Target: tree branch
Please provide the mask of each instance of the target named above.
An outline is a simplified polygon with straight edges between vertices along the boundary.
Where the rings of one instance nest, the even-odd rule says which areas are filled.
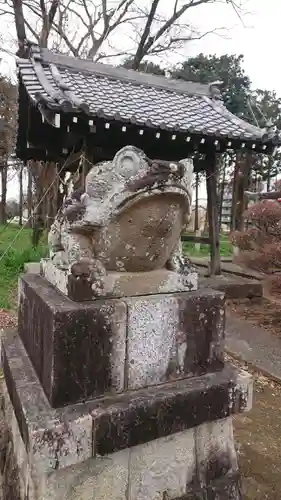
[[[42,28],[40,38],[40,42],[39,42],[41,47],[47,47],[48,41],[48,40],[50,33],[54,20],[56,14],[59,6],[60,0],[52,0],[52,2],[48,13],[47,13],[44,0],[40,0],[41,11],[42,15]]]
[[[25,24],[28,29],[34,37],[37,42],[39,43],[40,41],[40,33],[39,35],[37,31],[36,33],[36,31],[25,18]]]
[[[144,55],[146,55],[154,43],[165,33],[170,29],[173,25],[189,8],[201,5],[201,4],[208,3],[212,2],[214,0],[190,0],[190,2],[186,4],[185,4],[178,10],[176,10],[173,14],[163,25],[157,32],[153,37],[149,37],[143,49]]]
[[[104,30],[105,32],[108,28],[109,24],[109,20],[110,16],[108,15],[107,6],[107,0],[102,0],[102,6],[103,16],[104,26]]]
[[[107,59],[115,57],[128,56],[128,51],[121,51],[121,52],[109,54],[103,53],[99,53],[95,59],[95,62],[98,62],[103,59]]]
[[[17,55],[19,55],[19,57],[24,57],[25,55],[25,47],[26,37],[25,22],[23,12],[23,8],[22,1],[20,0],[13,0],[13,4],[14,14],[16,29],[17,34],[18,46],[19,47]]]
[[[56,14],[58,10],[60,2],[60,0],[53,0],[49,10],[48,17],[48,21],[49,27],[51,27],[54,20]]]
[[[147,21],[144,28],[138,47],[132,63],[132,69],[138,69],[141,61],[145,54],[145,48],[147,40],[149,36],[156,12],[160,0],[153,0],[152,2],[150,11],[147,18]]]
[[[42,18],[45,19],[46,17],[46,13],[47,15],[46,11],[45,0],[40,0],[40,6]]]
[[[187,10],[205,4],[215,4],[221,2],[230,4],[236,9],[242,9],[237,4],[240,0],[168,0],[171,7],[169,17],[163,16],[160,11],[160,5],[164,5],[164,0],[150,0],[148,10],[138,5],[138,0],[0,0],[0,16],[12,12],[16,20],[17,34],[19,46],[23,46],[26,39],[25,29],[32,34],[42,47],[46,47],[51,34],[53,42],[61,49],[74,55],[98,60],[116,55],[122,56],[128,54],[127,50],[117,46],[111,50],[109,43],[113,32],[119,32],[120,25],[126,25],[136,35],[139,30],[138,43],[136,48],[136,37],[134,37],[133,68],[138,69],[143,58],[149,55],[158,54],[181,47],[191,39],[200,39],[212,31],[202,34],[194,32],[190,26],[181,24],[180,20]],[[99,53],[105,41],[107,50],[116,54],[107,55],[103,49],[101,55]],[[17,10],[20,6],[24,13]],[[125,35],[130,38],[130,33]]]

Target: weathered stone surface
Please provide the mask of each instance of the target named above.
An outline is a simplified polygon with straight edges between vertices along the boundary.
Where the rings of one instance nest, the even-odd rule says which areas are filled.
[[[209,289],[178,294],[162,294],[133,298],[107,299],[84,303],[75,303],[61,294],[42,277],[35,275],[25,275],[21,278],[19,298],[19,333],[51,404],[56,407],[101,396],[109,392],[120,392],[163,383],[168,381],[223,369],[224,329],[224,296],[218,292]]]
[[[124,387],[124,370],[126,339],[126,305],[120,301],[108,300],[104,302],[77,304],[58,292],[42,278],[36,275],[23,275],[21,283],[21,289],[19,303],[19,333],[46,393],[53,406],[61,406],[65,404],[84,400],[88,398],[100,396],[109,391],[122,391]]]
[[[166,497],[173,499],[185,493],[187,485],[191,483],[196,471],[196,461],[194,435],[194,428],[190,430],[174,434],[166,438],[159,439],[143,445],[137,446],[132,449],[130,464],[130,477],[129,492],[128,496],[129,500],[162,500]]]
[[[197,462],[197,479],[200,485],[208,485],[217,479],[225,476],[230,473],[236,472],[238,468],[237,458],[234,444],[232,422],[232,418],[228,418],[212,422],[207,422],[199,426],[195,430],[195,443]]]
[[[27,450],[21,436],[14,410],[9,397],[5,382],[1,381],[1,404],[0,408],[1,428],[1,434],[0,439],[1,443],[0,464],[0,480],[1,500],[26,500],[24,499],[32,500],[36,497],[32,496],[34,489],[31,478],[31,473]]]
[[[94,457],[66,467],[48,470],[41,467],[42,463],[24,445],[6,387],[4,382],[1,409],[1,417],[10,433],[10,450],[14,457],[14,469],[17,473],[13,478],[13,496],[4,497],[4,500],[105,500],[111,499],[127,500],[240,500],[240,478],[238,472],[230,473],[218,477],[207,485],[196,483],[198,463],[194,438],[196,429],[192,429],[139,446],[102,457]],[[219,461],[220,456],[219,451],[214,448],[213,453]],[[7,456],[3,463],[6,466]],[[11,476],[7,479],[11,481]]]
[[[108,288],[108,272],[146,272],[166,268],[186,277],[189,273],[192,267],[183,254],[180,237],[189,220],[191,212],[193,161],[189,158],[176,163],[148,159],[144,152],[132,146],[126,146],[117,153],[112,161],[93,166],[85,178],[85,190],[74,190],[64,204],[52,225],[49,235],[50,256],[55,266],[67,271],[67,292],[75,300],[88,300],[92,297],[103,296],[105,288]],[[60,277],[51,276],[60,283]],[[191,284],[187,279],[186,291]]]
[[[129,483],[129,470],[130,450],[124,450],[105,457],[99,457],[93,458],[77,466],[73,466],[61,471],[55,472],[48,478],[46,496],[44,500],[126,500]]]
[[[121,449],[134,446],[200,425],[204,422],[210,422],[225,418],[231,414],[247,410],[243,401],[241,407],[241,395],[240,390],[236,384],[237,375],[231,375],[231,369],[227,366],[222,372],[164,385],[160,388],[150,388],[145,391],[141,390],[134,392],[127,396],[118,396],[114,403],[105,401],[105,406],[93,409],[92,414],[94,422],[94,451],[101,456]],[[248,385],[252,384],[251,377]]]
[[[219,370],[223,368],[224,332],[225,315],[224,310],[224,298],[222,294],[214,291],[202,289],[198,292],[124,299],[128,307],[127,361],[128,371],[128,389],[134,389],[162,383],[166,381],[186,376],[192,376],[202,373]]]
[[[197,272],[190,272],[185,275],[165,269],[158,269],[153,271],[136,273],[122,272],[108,272],[104,279],[104,288],[100,293],[100,297],[125,297],[157,294],[181,292],[197,290],[198,286],[198,276]],[[41,262],[42,275],[59,290],[73,300],[77,301],[92,300],[96,298],[89,281],[86,276],[81,276],[79,280],[75,279],[70,271],[61,269],[55,266],[50,259],[43,259]]]
[[[24,267],[24,271],[29,274],[40,274],[41,268],[40,262],[27,262],[29,263],[25,263]]]
[[[169,496],[168,494],[164,496],[163,500],[242,500],[242,496],[241,479],[239,472],[238,472],[221,477],[208,486],[204,486],[197,484],[192,484],[187,486],[187,492],[181,496],[175,497]]]
[[[4,341],[3,354],[3,366],[8,392],[10,396],[22,439],[38,470],[48,472],[52,470],[65,467],[87,459],[92,456],[92,417],[86,406],[79,412],[79,407],[68,407],[63,411],[57,411],[52,409],[26,354],[23,346],[17,335],[13,335],[11,330],[8,341]]]
[[[206,492],[206,496],[201,498],[208,500],[242,500],[242,491],[241,478],[239,472],[235,472],[237,473],[232,474],[216,479],[212,484],[208,486]]]
[[[50,472],[71,466],[94,456],[103,456],[187,430],[204,423],[225,418],[233,413],[246,410],[245,399],[245,379],[244,382],[243,397],[241,397],[241,383],[237,384],[238,372],[227,365],[223,371],[186,380],[177,381],[157,387],[131,392],[71,406],[56,410],[51,408],[26,354],[23,345],[16,334],[6,332],[3,342],[3,366],[6,383],[18,423],[21,436],[30,455],[41,471]],[[250,376],[247,384],[252,385]]]

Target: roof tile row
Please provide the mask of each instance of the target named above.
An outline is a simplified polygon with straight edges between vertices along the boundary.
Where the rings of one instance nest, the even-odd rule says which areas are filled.
[[[35,104],[42,98],[50,105],[60,107],[61,96],[71,102],[75,111],[82,112],[77,103],[85,103],[92,117],[103,115],[107,120],[118,118],[125,122],[141,125],[149,124],[153,127],[170,130],[176,130],[188,133],[196,133],[218,137],[239,138],[243,140],[254,140],[261,141],[266,131],[253,126],[231,114],[218,99],[212,98],[209,86],[196,86],[192,83],[172,81],[163,77],[143,75],[133,71],[80,61],[74,58],[53,54],[43,49],[40,57],[28,60],[19,60],[18,65],[21,79],[30,97]]]

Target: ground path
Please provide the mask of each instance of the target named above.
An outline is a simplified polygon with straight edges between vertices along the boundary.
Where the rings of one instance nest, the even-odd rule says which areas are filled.
[[[251,366],[281,384],[281,338],[274,335],[265,329],[246,320],[240,318],[233,314],[228,312],[226,318],[226,349],[230,354]],[[281,333],[281,322],[280,324],[280,335]]]

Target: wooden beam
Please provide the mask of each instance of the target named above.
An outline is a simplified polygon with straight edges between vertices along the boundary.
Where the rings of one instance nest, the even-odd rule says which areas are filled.
[[[255,192],[245,191],[245,196],[249,198],[248,199],[253,201],[257,201],[265,199],[273,200],[277,199],[281,199],[281,191],[276,191],[261,193],[263,192]]]
[[[210,275],[221,275],[220,247],[219,223],[218,216],[218,207],[217,184],[216,157],[215,151],[210,151],[206,156],[206,171],[207,203],[207,208],[209,228],[210,248],[210,254],[211,258],[210,265]]]

